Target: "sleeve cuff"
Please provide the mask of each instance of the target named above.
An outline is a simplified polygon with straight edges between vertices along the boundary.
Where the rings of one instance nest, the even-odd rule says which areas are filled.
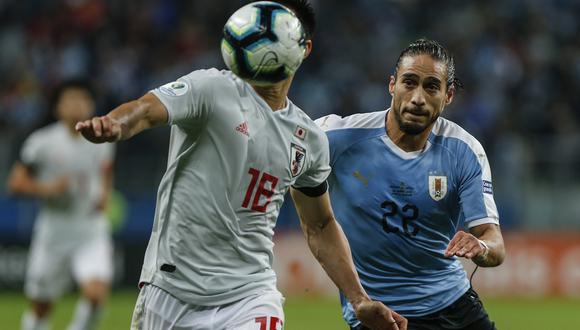
[[[467,223],[467,227],[470,228],[485,224],[490,224],[488,223],[499,225],[499,219],[497,218],[486,217],[486,218],[477,219],[472,221],[470,221]]]
[[[154,90],[150,90],[149,93],[153,94],[163,105],[167,114],[168,118],[167,123],[169,125],[175,125],[171,111],[169,111],[169,109],[168,105],[165,100],[157,89],[152,89]]]

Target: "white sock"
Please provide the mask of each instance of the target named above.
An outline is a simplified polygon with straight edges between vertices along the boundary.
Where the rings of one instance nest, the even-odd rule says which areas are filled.
[[[22,330],[49,330],[49,317],[39,318],[31,311],[27,311],[22,315],[21,326]]]
[[[68,330],[89,330],[95,328],[95,326],[100,317],[102,308],[100,306],[96,307],[93,307],[90,302],[85,299],[81,299],[77,303],[75,310],[74,318],[69,325]]]

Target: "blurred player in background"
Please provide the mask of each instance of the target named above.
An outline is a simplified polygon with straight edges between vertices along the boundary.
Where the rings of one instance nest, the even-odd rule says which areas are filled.
[[[405,329],[405,320],[379,302],[371,301],[360,285],[343,232],[334,219],[327,191],[326,179],[330,171],[327,139],[324,134],[305,113],[286,98],[293,77],[268,86],[253,86],[228,71],[208,70],[195,71],[156,89],[137,100],[123,104],[105,116],[79,123],[77,128],[87,139],[96,143],[124,140],[154,126],[168,124],[172,126],[167,169],[159,188],[155,221],[146,254],[140,281],[142,287],[133,316],[132,329],[282,329],[284,321],[282,306],[284,299],[276,287],[276,277],[272,267],[273,230],[285,193],[290,189],[301,219],[301,224],[313,253],[353,307],[353,311],[362,322],[373,329]],[[279,1],[291,9],[300,20],[306,32],[306,57],[311,51],[314,14],[309,4],[302,0]]]
[[[444,108],[452,102],[458,83],[455,77],[454,60],[444,47],[434,41],[421,39],[414,42],[401,53],[388,86],[392,99],[390,110],[353,115],[343,118],[331,114],[316,121],[329,137],[332,173],[329,180],[332,205],[350,243],[355,264],[364,287],[372,298],[383,302],[408,319],[408,329],[462,329],[485,330],[495,329],[465,273],[457,257],[465,257],[482,267],[494,267],[502,263],[505,253],[496,207],[493,197],[490,168],[484,150],[477,140],[456,124],[440,117]],[[342,297],[343,316],[353,330],[368,329],[360,324],[349,302]],[[470,232],[459,230],[464,224]]]
[[[91,117],[94,112],[95,104],[91,88],[85,81],[76,80],[63,83],[55,92],[54,105],[58,121],[36,131],[26,139],[21,151],[20,159],[14,166],[9,177],[9,190],[12,194],[37,198],[41,201],[41,207],[34,228],[25,283],[25,292],[31,303],[31,309],[23,315],[22,328],[28,330],[49,328],[49,317],[54,303],[63,293],[69,283],[70,273],[79,286],[82,294],[68,329],[93,329],[108,293],[113,273],[112,256],[112,243],[104,211],[112,183],[113,145],[95,145],[85,140],[74,128],[77,122]]]

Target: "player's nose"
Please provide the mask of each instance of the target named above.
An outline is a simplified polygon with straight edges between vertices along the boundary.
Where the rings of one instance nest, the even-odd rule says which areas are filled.
[[[418,88],[413,91],[412,99],[411,97],[411,103],[417,107],[422,107],[425,105],[426,101],[425,97],[424,92],[421,88]]]

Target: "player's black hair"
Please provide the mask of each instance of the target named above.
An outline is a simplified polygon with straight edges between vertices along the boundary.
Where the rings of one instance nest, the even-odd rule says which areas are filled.
[[[301,22],[306,34],[306,39],[312,39],[315,30],[316,24],[315,12],[312,6],[308,0],[275,0],[273,1],[279,3],[293,11]]]
[[[426,54],[431,56],[434,59],[443,62],[447,68],[447,89],[452,87],[458,90],[463,88],[463,84],[455,74],[455,67],[454,58],[448,50],[437,41],[424,38],[416,40],[403,50],[399,56],[395,68],[395,75],[396,77],[400,64],[400,63],[405,56],[413,56]]]
[[[53,111],[56,110],[57,104],[65,91],[69,89],[80,89],[84,90],[89,93],[90,97],[94,99],[95,97],[95,93],[93,87],[88,79],[80,78],[72,78],[62,82],[54,89],[50,98],[50,107]]]

